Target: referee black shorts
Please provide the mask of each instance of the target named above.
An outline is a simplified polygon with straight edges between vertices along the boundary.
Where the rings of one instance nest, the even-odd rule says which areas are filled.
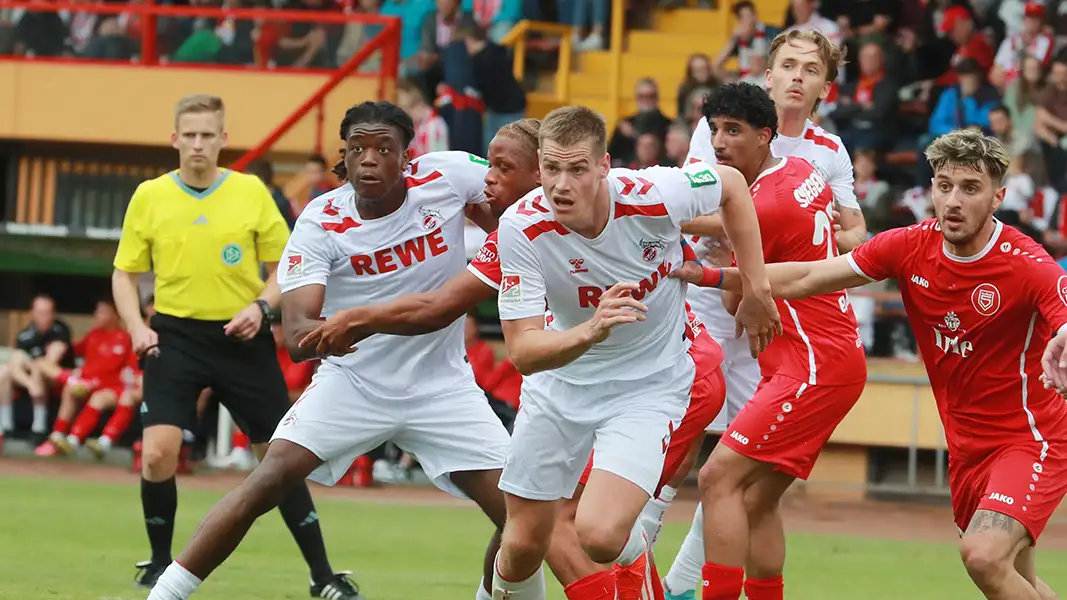
[[[263,443],[269,441],[278,423],[290,408],[288,392],[278,360],[270,327],[264,324],[254,339],[245,342],[224,334],[225,321],[204,321],[157,314],[151,318],[151,326],[158,335],[158,353],[147,356],[144,361],[143,398],[140,415],[143,427],[169,425],[192,430],[196,423],[196,402],[202,389],[210,387],[253,443]]]

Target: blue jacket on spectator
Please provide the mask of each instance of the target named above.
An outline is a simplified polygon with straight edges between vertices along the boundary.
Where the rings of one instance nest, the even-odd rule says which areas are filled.
[[[436,8],[434,0],[385,0],[382,5],[379,14],[383,16],[396,16],[401,18],[401,42],[400,57],[402,61],[410,58],[418,52],[421,41],[421,28],[426,15],[433,13]]]
[[[500,23],[507,23],[514,24],[522,20],[523,16],[522,12],[523,6],[522,0],[502,0],[499,11],[492,21],[492,25]],[[474,14],[474,0],[462,0],[460,11]]]
[[[969,126],[977,126],[988,132],[990,125],[989,116],[991,109],[999,103],[999,98],[994,89],[988,86],[981,87],[975,95],[970,97],[961,97],[959,85],[944,89],[929,120],[929,133],[935,136],[946,134],[953,130]]]

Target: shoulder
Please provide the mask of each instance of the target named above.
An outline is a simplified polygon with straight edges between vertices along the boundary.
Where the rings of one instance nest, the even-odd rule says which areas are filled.
[[[141,199],[145,199],[151,196],[158,195],[162,193],[173,193],[179,190],[175,182],[176,171],[171,171],[154,178],[143,181],[138,185],[134,193],[132,202]]]
[[[465,169],[484,169],[488,167],[488,162],[484,159],[464,151],[440,151],[426,153],[411,161],[411,175],[423,175],[435,170],[442,172],[446,177],[452,174]]]
[[[499,220],[501,230],[506,227],[522,229],[530,225],[544,221],[554,221],[554,213],[550,203],[544,195],[543,188],[538,187],[525,195],[517,202],[506,209]],[[497,232],[489,235],[497,236]]]
[[[27,342],[34,339],[37,334],[32,324],[28,325],[17,334],[17,340],[20,342]]]
[[[59,318],[56,318],[53,323],[52,327],[52,331],[60,335],[69,335],[71,330],[68,324],[63,320]]]
[[[993,250],[1014,260],[1021,262],[1035,261],[1041,263],[1056,263],[1042,245],[1029,236],[1009,225],[1003,225],[1003,232],[999,238],[997,248]]]
[[[294,230],[311,226],[321,230],[323,224],[329,222],[340,222],[346,218],[351,219],[352,217],[349,213],[350,207],[353,203],[353,193],[350,186],[346,184],[318,196],[308,203],[301,212],[297,220],[297,226]]]
[[[829,132],[809,120],[804,132],[804,136],[805,140],[815,147],[832,153],[838,157],[848,160],[848,154],[840,137],[835,134]]]

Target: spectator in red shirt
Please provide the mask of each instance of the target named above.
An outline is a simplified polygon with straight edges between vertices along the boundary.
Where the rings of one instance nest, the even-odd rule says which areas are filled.
[[[994,52],[985,36],[976,30],[974,19],[965,7],[959,6],[950,6],[944,12],[940,30],[956,45],[956,51],[952,56],[949,69],[935,80],[935,85],[941,87],[953,86],[959,83],[955,67],[960,61],[968,58],[973,59],[979,64],[982,69],[983,74],[987,74],[994,63]]]
[[[475,316],[472,312],[466,316],[466,348],[468,360],[474,373],[476,383],[485,391],[493,408],[509,430],[519,405],[519,398],[522,379],[521,375],[509,360],[505,359],[498,362],[495,353],[486,341],[480,338]]]
[[[97,303],[93,316],[93,328],[80,340],[74,344],[75,355],[83,359],[82,367],[71,370],[63,369],[53,374],[46,373],[47,377],[55,379],[62,388],[59,413],[48,441],[37,448],[37,455],[70,454],[95,427],[99,414],[97,407],[103,405],[114,406],[129,386],[123,377],[134,353],[130,336],[122,326],[116,308],[110,300],[103,300]],[[96,418],[83,420],[77,431],[72,430],[70,423],[82,402],[88,398],[92,406],[86,407]],[[92,402],[93,396],[100,396],[96,402]]]

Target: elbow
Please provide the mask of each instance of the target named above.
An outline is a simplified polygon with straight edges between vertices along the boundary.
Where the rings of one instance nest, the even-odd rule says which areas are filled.
[[[524,377],[530,376],[538,371],[532,361],[528,361],[521,353],[513,352],[509,351],[508,358],[517,371]]]

